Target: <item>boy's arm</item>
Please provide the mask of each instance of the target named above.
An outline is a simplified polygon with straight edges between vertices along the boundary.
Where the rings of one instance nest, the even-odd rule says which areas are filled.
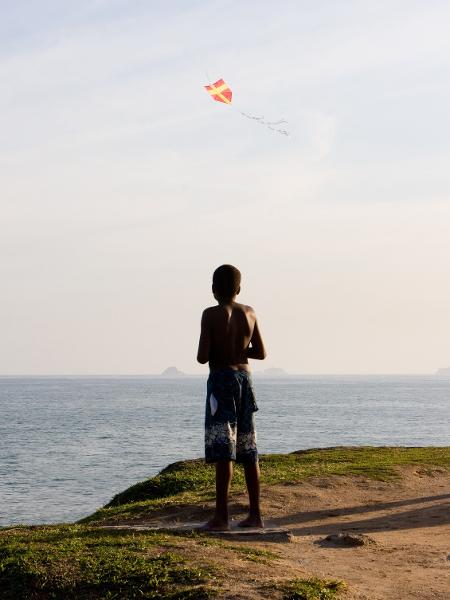
[[[254,329],[250,343],[251,345],[247,350],[247,358],[253,359],[257,359],[261,360],[265,359],[267,355],[258,325],[258,321],[255,321]]]
[[[197,361],[202,364],[208,363],[211,341],[210,328],[209,324],[209,320],[207,311],[205,310],[202,315],[201,324],[201,330],[198,349],[197,357]]]

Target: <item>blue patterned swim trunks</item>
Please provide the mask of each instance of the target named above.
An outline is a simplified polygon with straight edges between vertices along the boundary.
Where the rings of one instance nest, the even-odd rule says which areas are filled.
[[[258,459],[254,414],[258,409],[256,402],[250,373],[246,371],[239,371],[227,368],[210,373],[207,383],[207,389],[205,423],[205,460],[209,463],[216,462],[220,460],[231,460],[241,463],[256,463]]]

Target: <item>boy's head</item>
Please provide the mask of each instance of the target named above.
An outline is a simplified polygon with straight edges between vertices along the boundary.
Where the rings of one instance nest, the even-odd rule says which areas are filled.
[[[240,292],[241,273],[237,268],[231,265],[226,264],[219,267],[214,271],[213,276],[212,289],[214,296],[218,299],[227,300],[231,299]]]

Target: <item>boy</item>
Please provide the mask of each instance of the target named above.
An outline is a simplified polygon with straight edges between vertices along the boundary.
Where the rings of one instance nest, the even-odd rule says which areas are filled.
[[[197,359],[202,364],[209,362],[210,372],[207,385],[205,428],[205,462],[216,462],[216,508],[214,517],[202,527],[206,530],[229,530],[228,497],[233,471],[232,461],[243,463],[249,499],[249,516],[237,525],[244,527],[263,527],[259,498],[259,469],[253,413],[257,410],[252,384],[248,359],[264,359],[266,354],[254,310],[249,306],[238,304],[235,300],[240,291],[241,273],[231,265],[221,265],[213,274],[212,292],[219,305],[204,310],[201,322],[201,331]]]

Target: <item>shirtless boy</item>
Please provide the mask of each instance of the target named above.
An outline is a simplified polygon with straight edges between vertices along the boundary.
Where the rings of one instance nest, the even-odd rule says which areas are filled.
[[[216,509],[213,518],[204,525],[205,530],[224,530],[229,529],[228,498],[233,471],[233,460],[243,464],[249,499],[249,515],[238,525],[242,527],[263,527],[260,509],[259,490],[259,466],[253,413],[258,410],[254,395],[248,359],[264,359],[266,354],[254,310],[249,306],[239,304],[235,300],[240,291],[241,274],[238,269],[230,265],[221,265],[213,274],[212,292],[219,305],[205,309],[202,316],[200,338],[197,359],[201,364],[209,363],[210,372],[207,384],[205,427],[205,462],[216,463]]]

